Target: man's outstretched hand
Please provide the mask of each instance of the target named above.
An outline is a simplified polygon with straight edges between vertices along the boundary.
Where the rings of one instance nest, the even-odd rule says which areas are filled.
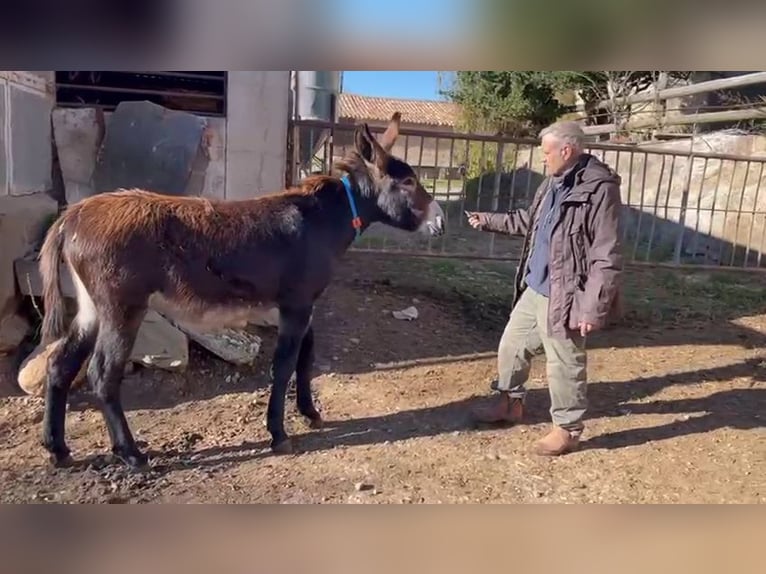
[[[466,211],[464,212],[467,217],[468,222],[473,228],[477,229],[481,229],[484,223],[482,219],[478,213]]]

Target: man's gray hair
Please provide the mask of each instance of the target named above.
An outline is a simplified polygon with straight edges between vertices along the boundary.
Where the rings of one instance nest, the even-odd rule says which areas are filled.
[[[570,120],[556,122],[541,130],[540,135],[540,139],[547,135],[550,135],[563,144],[567,144],[571,146],[577,151],[583,151],[585,138],[585,135],[579,123]]]

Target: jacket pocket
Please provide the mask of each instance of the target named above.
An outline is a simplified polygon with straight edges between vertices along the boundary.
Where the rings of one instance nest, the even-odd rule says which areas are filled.
[[[588,271],[587,255],[583,229],[581,225],[573,225],[569,233],[569,238],[575,281],[575,285],[576,289],[584,289]]]
[[[579,322],[582,317],[582,300],[585,293],[583,289],[576,287],[572,295],[572,299],[569,312],[568,321],[568,326],[570,330],[575,331],[579,330]]]

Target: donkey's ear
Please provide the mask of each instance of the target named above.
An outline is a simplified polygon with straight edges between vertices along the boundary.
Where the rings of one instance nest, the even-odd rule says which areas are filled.
[[[373,162],[373,141],[369,136],[369,130],[367,124],[363,124],[355,130],[354,138],[356,151],[360,154],[365,161],[369,162]]]
[[[397,111],[392,115],[387,128],[380,140],[380,145],[386,152],[390,152],[399,134],[401,118],[401,113]]]
[[[387,153],[380,144],[371,132],[367,123],[363,123],[357,130],[355,134],[355,141],[356,149],[367,162],[374,163],[380,167],[384,166],[388,157]]]

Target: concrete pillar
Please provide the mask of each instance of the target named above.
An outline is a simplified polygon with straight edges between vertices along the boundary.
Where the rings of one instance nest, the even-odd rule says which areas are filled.
[[[245,199],[281,190],[285,184],[286,149],[289,111],[289,71],[229,71],[228,76],[227,93],[226,163],[225,199]]]
[[[23,195],[50,190],[52,186],[51,112],[54,101],[54,88],[52,72],[0,71],[0,195]]]

